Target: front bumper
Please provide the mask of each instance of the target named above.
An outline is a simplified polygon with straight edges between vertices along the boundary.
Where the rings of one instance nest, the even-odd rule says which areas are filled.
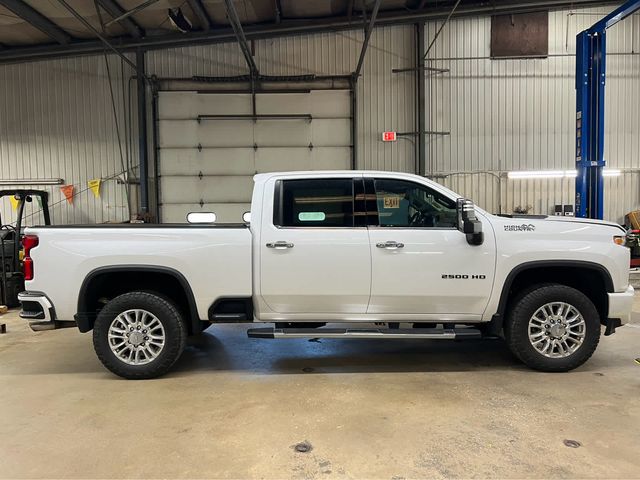
[[[20,317],[29,321],[30,328],[35,331],[48,330],[57,328],[57,321],[54,306],[47,296],[43,292],[33,291],[26,291],[18,294],[18,299],[22,305],[22,309],[20,313]]]
[[[633,304],[634,294],[634,289],[630,284],[624,292],[612,293],[608,293],[608,302],[609,306],[608,317],[610,319],[619,319],[622,326],[630,321]]]

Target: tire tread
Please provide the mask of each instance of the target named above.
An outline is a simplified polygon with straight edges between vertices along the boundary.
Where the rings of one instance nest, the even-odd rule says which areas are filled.
[[[123,294],[113,299],[101,310],[96,319],[93,332],[93,341],[94,349],[101,363],[113,373],[127,379],[148,379],[160,376],[167,372],[179,358],[186,345],[187,329],[181,314],[173,303],[164,297],[147,292],[137,291]],[[128,365],[116,359],[108,346],[103,342],[113,318],[124,310],[135,307],[119,305],[132,303],[139,305],[147,305],[152,304],[156,308],[165,310],[166,316],[174,325],[177,341],[165,344],[165,349],[169,348],[166,354],[164,352],[155,360],[147,364],[139,366]],[[173,327],[160,319],[166,330]]]
[[[592,302],[580,291],[565,285],[549,283],[533,285],[522,292],[511,303],[511,309],[505,327],[505,339],[510,350],[521,361],[533,369],[546,372],[565,372],[575,369],[587,361],[594,353],[598,345],[600,337],[600,324],[598,312]],[[553,301],[564,301],[557,297],[572,298],[571,302],[580,312],[585,320],[587,332],[584,342],[576,352],[567,358],[555,359],[545,357],[534,350],[529,341],[528,332],[529,313],[531,309]]]

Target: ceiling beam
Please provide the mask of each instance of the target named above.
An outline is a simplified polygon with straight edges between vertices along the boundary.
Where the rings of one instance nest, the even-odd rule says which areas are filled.
[[[137,64],[133,62],[128,58],[119,50],[102,34],[94,27],[79,13],[64,0],[58,0],[59,5],[60,4],[90,31],[94,33],[99,38],[103,45],[111,50],[121,58],[124,62],[128,64],[138,73],[139,73]],[[148,79],[143,72],[141,75],[148,81]]]
[[[147,0],[142,3],[134,7],[115,18],[104,24],[107,26],[122,21],[143,10],[149,6],[157,2],[159,0]]]
[[[188,3],[194,13],[198,19],[201,26],[203,30],[207,32],[211,30],[213,23],[204,6],[201,0],[188,0]]]
[[[41,31],[60,44],[65,45],[71,43],[72,37],[58,26],[27,4],[20,0],[0,0],[0,4],[33,26]]]
[[[353,12],[354,4],[354,0],[348,0],[348,2],[346,12],[346,16],[349,22],[351,21],[351,19]]]
[[[457,0],[453,6],[450,12],[446,18],[442,23],[431,41],[424,55],[423,59],[426,59],[428,55],[443,29],[447,24],[450,19],[453,15],[460,4],[461,0]]]
[[[258,74],[258,69],[255,63],[239,18],[234,4],[234,0],[225,0],[225,5],[228,18],[233,30],[240,48],[244,56],[252,76],[253,77]]]
[[[128,34],[137,39],[141,38],[145,35],[143,30],[133,19],[128,16],[123,16],[128,13],[114,0],[97,0],[99,5],[114,19],[118,19],[118,23],[128,32]]]
[[[376,20],[381,1],[382,0],[376,0],[370,17],[369,22],[365,30],[365,36],[363,44],[358,61],[357,66],[354,72],[354,78],[357,80],[361,72],[370,39]]]
[[[279,0],[274,0],[274,16],[275,22],[276,24],[280,24],[282,20],[282,8],[281,1]]]
[[[213,44],[238,41],[232,28],[217,28],[209,32],[194,32],[163,35],[134,39],[129,37],[109,38],[110,42],[121,51],[131,51],[137,48],[152,49],[161,49],[183,47],[193,45]],[[245,37],[249,40],[311,34],[330,31],[341,31],[361,28],[360,24],[351,23],[346,16],[307,20],[285,19],[278,25],[273,23],[245,26],[244,31]],[[614,0],[528,0],[512,4],[501,4],[491,5],[484,1],[473,4],[463,4],[456,10],[454,17],[476,16],[498,14],[523,13],[552,9],[573,8],[581,8],[606,4],[619,4]],[[77,40],[66,46],[36,46],[7,48],[0,52],[0,63],[13,63],[60,57],[101,54],[104,50],[103,42],[92,40]],[[378,14],[376,26],[413,23],[446,18],[452,9],[448,8],[430,8],[420,12],[396,11],[382,11]]]

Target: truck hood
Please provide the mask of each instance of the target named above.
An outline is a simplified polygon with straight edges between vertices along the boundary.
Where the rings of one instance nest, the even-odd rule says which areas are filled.
[[[620,229],[623,233],[626,230],[620,225],[614,222],[607,221],[594,219],[582,218],[569,217],[561,216],[548,216],[545,220],[549,221],[560,222],[564,222],[577,223],[599,225],[612,227]]]
[[[626,232],[624,228],[615,222],[585,218],[579,218],[563,216],[528,215],[527,215],[499,215],[498,217],[504,222],[509,225],[513,224],[515,229],[528,230],[528,225],[539,225],[547,222],[571,224],[588,224],[616,228],[622,232]]]

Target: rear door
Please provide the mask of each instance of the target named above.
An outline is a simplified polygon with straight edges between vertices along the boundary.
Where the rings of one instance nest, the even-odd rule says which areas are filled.
[[[371,273],[371,255],[368,231],[365,224],[364,208],[356,207],[355,193],[362,190],[362,179],[350,175],[339,178],[295,178],[278,180],[273,186],[274,206],[273,215],[263,215],[260,243],[260,287],[262,299],[273,312],[288,314],[365,314],[369,300]]]
[[[455,200],[424,184],[391,178],[365,179],[369,196],[375,195],[376,202],[367,202],[378,213],[369,229],[372,255],[372,277],[371,298],[367,313],[376,314],[417,314],[460,315],[481,315],[486,307],[492,288],[495,265],[495,241],[493,235],[485,234],[485,242],[479,246],[468,245],[465,235],[457,229],[457,213]],[[488,233],[492,228],[484,221],[483,230]]]

